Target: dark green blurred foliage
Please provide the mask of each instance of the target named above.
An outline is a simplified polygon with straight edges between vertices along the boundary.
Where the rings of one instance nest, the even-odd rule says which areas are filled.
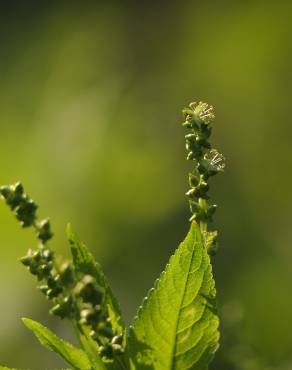
[[[20,180],[41,205],[41,217],[50,216],[56,236],[52,246],[66,256],[65,225],[69,220],[102,264],[124,309],[129,321],[145,293],[164,266],[170,254],[185,234],[188,227],[188,206],[184,194],[187,189],[188,164],[185,160],[184,140],[179,112],[187,102],[198,99],[213,103],[217,115],[213,141],[227,156],[226,174],[215,179],[210,194],[219,206],[215,227],[220,231],[220,250],[214,260],[219,300],[223,317],[221,347],[211,368],[219,370],[290,370],[291,364],[292,300],[291,296],[292,260],[290,217],[291,209],[291,127],[290,120],[292,42],[292,6],[289,1],[268,2],[261,1],[143,2],[20,2],[10,1],[0,5],[0,51],[1,183],[11,183]],[[19,229],[3,203],[0,207],[1,230],[0,235],[0,277],[1,301],[0,362],[17,367],[39,369],[61,366],[52,355],[41,349],[19,321],[21,316],[33,317],[68,337],[67,329],[58,321],[47,316],[48,304],[36,289],[33,280],[17,260],[33,243],[33,233]],[[137,256],[145,262],[140,267],[135,263]]]

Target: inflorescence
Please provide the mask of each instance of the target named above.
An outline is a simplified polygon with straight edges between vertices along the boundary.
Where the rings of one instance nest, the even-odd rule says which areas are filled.
[[[183,113],[185,120],[182,125],[189,130],[189,134],[185,135],[186,143],[186,148],[188,153],[187,160],[192,160],[195,166],[193,170],[189,175],[189,180],[190,190],[185,194],[189,197],[190,210],[192,215],[190,219],[192,221],[194,220],[199,223],[205,242],[207,250],[211,254],[215,254],[217,247],[217,231],[207,231],[207,223],[213,221],[213,216],[217,207],[215,204],[208,205],[209,195],[208,197],[209,186],[208,182],[209,178],[224,170],[225,164],[225,160],[222,154],[212,147],[209,141],[212,130],[212,124],[215,117],[213,107],[206,103],[200,102],[199,103],[193,102],[187,108],[183,109]]]
[[[0,187],[0,193],[4,199],[6,203],[14,213],[16,217],[20,223],[22,227],[34,227],[38,239],[44,244],[50,239],[52,238],[53,234],[51,230],[49,219],[45,219],[39,222],[37,222],[36,212],[38,207],[37,205],[29,196],[25,194],[22,184],[18,182],[14,185],[7,186],[7,185]]]
[[[46,219],[39,221],[36,214],[38,207],[34,201],[25,193],[23,187],[19,182],[14,185],[0,187],[0,193],[23,227],[33,227],[40,242],[37,250],[29,249],[27,255],[21,258],[21,262],[28,268],[31,274],[35,275],[40,284],[38,288],[47,298],[54,303],[50,313],[58,316],[62,319],[67,318],[72,321],[79,332],[84,334],[83,328],[88,328],[92,339],[97,343],[100,355],[106,360],[111,360],[114,355],[118,355],[124,352],[122,335],[113,329],[105,299],[104,289],[98,284],[95,277],[89,274],[82,274],[76,272],[73,262],[57,263],[54,252],[46,245],[53,235],[51,228],[50,221]],[[189,175],[190,190],[186,193],[189,199],[190,208],[192,215],[190,220],[198,223],[205,241],[206,248],[210,254],[214,254],[217,248],[217,231],[207,231],[207,223],[211,222],[217,206],[208,203],[209,179],[225,168],[224,157],[216,149],[212,148],[209,139],[211,135],[212,125],[214,118],[213,107],[205,103],[191,103],[183,112],[185,120],[182,125],[190,131],[185,137],[186,141],[187,159],[194,162],[194,169]]]
[[[57,263],[54,252],[46,245],[47,241],[53,237],[49,220],[38,221],[36,213],[38,206],[29,196],[24,193],[23,187],[19,182],[14,185],[0,187],[0,193],[19,221],[22,227],[33,227],[40,242],[38,249],[36,250],[29,249],[27,255],[21,258],[21,262],[28,268],[31,274],[35,275],[40,284],[38,288],[45,295],[47,299],[53,302],[53,306],[50,313],[59,317],[62,319],[67,318],[73,322],[81,333],[84,327],[90,328],[90,337],[98,344],[99,352],[102,358],[111,360],[114,355],[118,355],[124,352],[122,345],[123,340],[122,335],[114,332],[105,302],[105,293],[94,277],[88,274],[81,275],[76,273],[72,262]]]

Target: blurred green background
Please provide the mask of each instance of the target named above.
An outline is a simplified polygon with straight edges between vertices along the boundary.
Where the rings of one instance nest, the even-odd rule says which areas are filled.
[[[215,225],[220,231],[220,251],[214,260],[221,317],[221,346],[211,370],[292,370],[292,280],[291,215],[292,157],[291,136],[292,3],[288,1],[181,1],[172,2],[86,1],[0,2],[0,137],[1,183],[11,183],[21,180],[29,194],[41,205],[39,216],[50,216],[55,233],[52,245],[60,254],[69,255],[64,226],[69,221],[102,264],[119,299],[128,322],[188,228],[188,208],[184,193],[187,188],[187,172],[190,167],[185,158],[181,109],[192,100],[206,100],[215,106],[217,117],[212,141],[227,157],[227,171],[212,182],[212,196],[219,206]],[[5,205],[0,203],[0,292],[0,363],[21,368],[46,369],[64,366],[63,362],[41,347],[19,320],[23,316],[34,318],[54,329],[65,338],[71,337],[68,325],[47,315],[49,305],[35,287],[35,281],[16,260],[35,244],[31,230],[21,230]]]

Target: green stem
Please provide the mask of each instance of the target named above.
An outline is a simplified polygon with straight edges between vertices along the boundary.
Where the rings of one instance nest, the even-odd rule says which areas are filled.
[[[202,235],[206,235],[205,234],[207,231],[207,223],[205,222],[200,221],[200,228]],[[208,210],[207,209],[207,201],[205,199],[201,198],[199,198],[199,204],[204,211]]]

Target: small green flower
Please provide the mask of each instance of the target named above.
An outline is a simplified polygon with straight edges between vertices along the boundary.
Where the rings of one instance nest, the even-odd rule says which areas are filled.
[[[188,108],[184,108],[183,111],[184,116],[186,120],[183,124],[185,127],[190,128],[197,128],[201,126],[202,125],[207,125],[211,123],[215,118],[213,107],[208,105],[207,103],[199,102],[194,102],[190,103]]]
[[[215,149],[212,149],[204,155],[203,159],[200,160],[199,167],[199,171],[204,174],[205,177],[215,176],[218,172],[222,172],[224,170],[225,166],[225,160],[224,156]]]

